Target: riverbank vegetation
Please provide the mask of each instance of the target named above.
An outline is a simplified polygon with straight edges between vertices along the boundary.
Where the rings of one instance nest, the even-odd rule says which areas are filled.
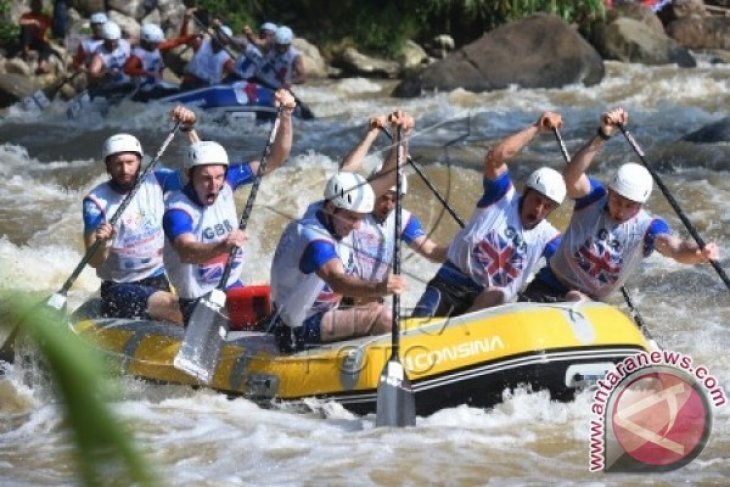
[[[584,33],[588,32],[594,22],[604,16],[603,0],[403,0],[396,2],[385,0],[342,0],[335,2],[324,0],[271,0],[264,2],[253,0],[200,0],[196,2],[188,2],[221,17],[237,31],[245,24],[256,26],[261,21],[269,20],[291,26],[296,32],[318,45],[325,51],[335,46],[355,45],[365,51],[388,55],[398,53],[407,39],[425,42],[440,34],[450,34],[458,46],[470,42],[495,27],[534,13],[543,12],[555,14],[576,25]]]

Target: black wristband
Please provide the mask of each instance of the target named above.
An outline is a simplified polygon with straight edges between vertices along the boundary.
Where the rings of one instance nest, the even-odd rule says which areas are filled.
[[[602,129],[600,126],[597,130],[597,134],[603,141],[607,141],[610,140],[611,136],[611,135],[606,134]]]
[[[194,125],[190,124],[181,124],[179,130],[181,131],[179,132],[187,133],[191,132],[194,128]]]

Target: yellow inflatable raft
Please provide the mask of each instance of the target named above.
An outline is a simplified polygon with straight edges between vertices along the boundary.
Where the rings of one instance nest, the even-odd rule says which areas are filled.
[[[442,408],[465,404],[489,408],[500,400],[505,389],[526,385],[534,390],[548,389],[556,399],[569,400],[577,389],[591,385],[616,363],[647,348],[648,344],[641,332],[627,316],[613,306],[590,302],[577,305],[573,303],[545,304],[520,303],[510,304],[449,319],[406,319],[401,325],[401,360],[413,385],[418,415],[425,415]],[[368,337],[329,344],[290,355],[282,355],[274,344],[273,336],[257,332],[230,332],[218,358],[215,374],[209,386],[217,390],[265,401],[289,401],[312,397],[335,400],[356,413],[374,413],[379,376],[390,355],[391,335]],[[97,318],[98,303],[91,301],[80,308],[74,315],[72,326],[79,336],[119,358],[122,372],[153,381],[197,385],[197,380],[172,367],[181,342],[184,329],[174,325],[150,321]]]

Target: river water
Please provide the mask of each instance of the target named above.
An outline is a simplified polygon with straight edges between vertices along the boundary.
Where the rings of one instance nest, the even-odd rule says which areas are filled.
[[[285,408],[263,409],[242,398],[232,400],[210,391],[150,384],[125,376],[122,381],[123,399],[113,407],[136,430],[138,440],[162,480],[172,485],[350,485],[443,484],[454,485],[559,484],[725,484],[730,473],[730,409],[716,409],[710,442],[699,457],[678,472],[648,476],[597,474],[587,471],[591,396],[586,392],[569,404],[552,402],[546,394],[523,391],[507,394],[503,403],[488,411],[461,406],[418,419],[417,427],[394,431],[374,428],[374,417],[356,417],[335,404],[311,400],[306,413]],[[406,101],[387,97],[393,84],[360,79],[315,83],[296,90],[320,118],[310,122],[296,121],[294,146],[289,164],[264,180],[249,226],[246,275],[251,282],[267,280],[272,253],[284,224],[322,194],[323,182],[362,134],[367,117],[401,107],[416,116],[417,128],[411,143],[413,157],[457,212],[467,218],[480,193],[481,162],[488,145],[536,120],[543,110],[559,111],[564,117],[563,137],[571,154],[595,131],[601,111],[619,105],[630,111],[630,128],[674,196],[704,239],[721,244],[723,265],[728,265],[730,180],[730,145],[679,142],[681,136],[728,115],[730,104],[730,66],[704,64],[689,70],[608,62],[606,77],[599,86],[528,90],[512,89],[478,95],[459,90]],[[149,153],[154,154],[170,128],[165,108],[123,103],[104,117],[91,113],[69,122],[63,102],[56,102],[40,117],[11,109],[0,122],[0,287],[48,294],[57,291],[82,256],[81,201],[86,192],[106,178],[99,156],[101,142],[112,133],[126,130],[138,136]],[[710,266],[685,267],[654,254],[627,285],[652,334],[663,347],[685,353],[706,366],[726,390],[730,390],[730,363],[725,356],[730,345],[730,294]],[[72,485],[77,482],[69,465],[69,448],[59,410],[39,384],[23,384],[20,366],[11,366],[0,384],[0,485]],[[259,156],[269,128],[256,125],[250,118],[203,113],[199,129],[202,137],[221,141],[236,160]],[[447,241],[458,228],[415,174],[410,174],[406,206],[417,214],[436,240]],[[540,165],[563,165],[555,138],[543,134],[510,163],[516,182]],[[618,134],[597,159],[591,173],[606,180],[621,162],[637,159],[625,139]],[[402,269],[411,277],[404,304],[411,307],[436,267],[407,252]],[[98,290],[99,279],[87,268],[68,296],[73,308]],[[666,218],[680,236],[689,236],[660,191],[655,190],[648,208]],[[169,167],[178,167],[186,143],[177,139],[162,159]],[[566,224],[570,209],[567,203],[550,218],[561,229]],[[364,165],[373,167],[388,142],[380,139]],[[236,195],[241,208],[247,194]]]

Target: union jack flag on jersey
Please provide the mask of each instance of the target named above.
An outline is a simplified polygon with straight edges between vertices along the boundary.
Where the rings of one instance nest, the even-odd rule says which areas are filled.
[[[591,237],[582,245],[577,250],[574,255],[580,268],[592,278],[597,280],[603,284],[614,284],[618,279],[620,274],[622,261],[622,256],[621,252],[615,250],[604,240]]]
[[[515,247],[512,240],[503,237],[492,229],[472,250],[475,261],[481,266],[476,271],[480,274],[483,280],[493,286],[506,287],[521,275],[525,265],[524,255]]]

